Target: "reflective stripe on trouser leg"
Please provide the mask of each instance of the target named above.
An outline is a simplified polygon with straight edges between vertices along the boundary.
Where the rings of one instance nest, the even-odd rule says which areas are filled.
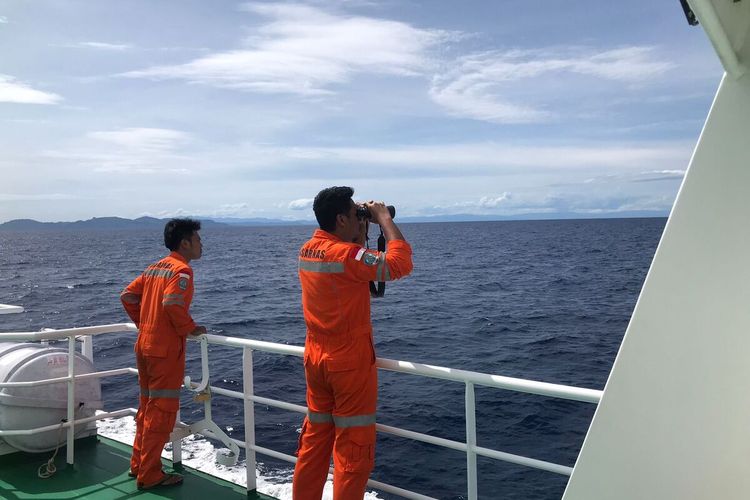
[[[335,430],[332,421],[314,423],[306,417],[303,423],[297,452],[298,460],[295,466],[293,485],[293,500],[320,500],[327,476],[334,442]]]
[[[327,423],[334,422],[335,417],[330,413],[323,413],[315,412],[308,410],[307,415],[308,420],[312,423]]]
[[[153,398],[148,401],[144,418],[144,430],[142,439],[141,460],[138,476],[138,482],[147,486],[154,484],[160,481],[163,475],[161,461],[161,454],[165,444],[168,440],[176,419],[176,411],[171,411],[172,404],[165,404],[165,398]]]
[[[174,425],[179,405],[179,391],[184,373],[184,348],[169,349],[165,357],[144,356],[136,344],[136,350],[139,373],[139,383],[144,389],[148,399],[143,409],[143,430],[141,439],[140,462],[138,470],[138,483],[147,486],[155,484],[163,478],[161,455],[164,445],[168,440]]]
[[[293,482],[293,500],[320,500],[330,464],[335,434],[331,412],[334,406],[334,401],[330,386],[327,382],[324,367],[319,356],[305,356],[304,363],[307,390],[306,397],[308,408],[308,413],[303,423],[297,452],[298,460],[295,466]]]
[[[334,497],[338,500],[361,500],[364,495],[368,478],[374,464],[376,434],[375,423],[375,410],[377,402],[377,370],[374,364],[352,371],[328,374],[339,388],[339,392],[347,396],[343,404],[337,405],[333,417],[336,428],[334,450]]]

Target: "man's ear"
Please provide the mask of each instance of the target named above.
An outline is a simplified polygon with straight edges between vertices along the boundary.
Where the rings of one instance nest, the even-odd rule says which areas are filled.
[[[344,214],[337,214],[336,219],[337,226],[341,226],[345,225]]]

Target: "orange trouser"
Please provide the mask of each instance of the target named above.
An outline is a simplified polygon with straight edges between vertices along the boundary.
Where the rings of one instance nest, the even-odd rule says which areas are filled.
[[[185,361],[184,349],[177,352],[168,352],[166,357],[145,356],[137,352],[136,357],[141,394],[139,407],[136,417],[136,432],[131,459],[131,471],[137,474],[137,483],[148,486],[158,483],[164,476],[161,461],[161,453],[175,424],[176,414],[179,409],[179,391],[183,380]]]
[[[323,354],[314,350],[305,360],[305,371],[307,383],[308,416],[304,420],[300,437],[293,483],[293,500],[320,500],[327,475],[332,452],[334,459],[334,500],[361,500],[364,495],[367,481],[374,464],[375,440],[375,416],[377,401],[377,370],[374,363],[374,358],[369,355],[364,363],[339,371],[342,367],[329,366]],[[372,353],[370,341],[366,337],[363,348]]]

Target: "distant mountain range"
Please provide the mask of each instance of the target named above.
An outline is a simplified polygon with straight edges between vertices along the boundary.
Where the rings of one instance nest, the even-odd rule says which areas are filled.
[[[31,219],[16,219],[0,224],[0,231],[74,230],[121,230],[157,228],[161,229],[170,218],[161,219],[150,217],[142,217],[135,219],[131,219],[116,217],[97,217],[90,219],[71,222],[41,222]],[[200,220],[203,228],[238,226],[301,225],[312,225],[313,221],[289,221],[277,219],[257,218],[209,218],[197,216],[190,216],[196,220]]]
[[[97,217],[92,219],[69,222],[41,222],[30,219],[17,219],[0,224],[0,231],[57,230],[120,230],[157,228],[161,229],[169,219],[162,219],[150,217],[142,217],[135,219],[129,219],[117,217]],[[509,216],[462,214],[427,216],[413,216],[397,217],[397,222],[411,223],[420,222],[460,222],[483,221],[536,220],[611,218],[664,217],[668,215],[661,211],[631,211],[627,212],[600,214],[561,213],[541,214],[525,214]],[[309,220],[291,220],[260,218],[209,218],[197,216],[192,218],[200,220],[204,228],[248,226],[316,225],[315,221]]]
[[[0,224],[0,230],[59,230],[112,229],[116,230],[127,229],[162,228],[168,219],[161,219],[149,217],[142,217],[135,219],[129,219],[117,217],[101,217],[86,220],[82,220],[71,222],[41,222],[30,219],[19,219],[13,220]],[[222,224],[208,220],[202,221],[205,226],[217,226]]]

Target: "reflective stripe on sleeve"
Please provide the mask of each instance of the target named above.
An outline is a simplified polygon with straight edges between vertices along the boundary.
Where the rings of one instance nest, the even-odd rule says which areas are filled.
[[[184,296],[181,294],[164,294],[163,297],[164,300],[171,299],[180,299]]]
[[[164,300],[162,303],[163,306],[168,306],[173,305],[184,306],[185,304],[183,300],[181,299],[171,299],[167,300]]]
[[[343,428],[365,426],[374,425],[376,422],[376,414],[369,414],[365,415],[347,416],[348,417],[332,415],[334,423],[337,428]]]
[[[344,264],[341,262],[328,262],[314,261],[299,259],[299,269],[305,271],[321,273],[344,273]]]
[[[166,269],[148,269],[142,274],[145,276],[152,276],[166,278],[171,278],[174,274],[174,272]]]
[[[382,251],[379,256],[378,266],[376,270],[376,281],[383,282],[392,280],[390,270],[386,260],[386,251]]]
[[[308,420],[312,423],[326,423],[334,421],[334,417],[329,413],[321,413],[313,412],[308,410],[307,415]]]

